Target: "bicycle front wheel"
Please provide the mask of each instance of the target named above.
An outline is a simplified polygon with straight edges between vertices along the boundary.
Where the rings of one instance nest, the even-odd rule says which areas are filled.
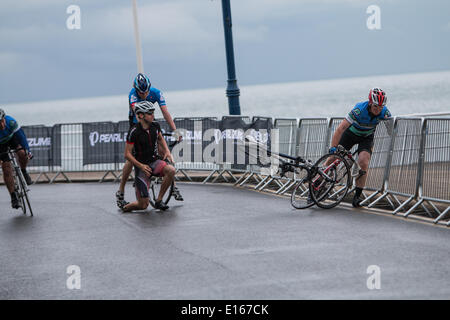
[[[25,201],[23,199],[25,199],[28,206],[30,212],[30,216],[33,216],[33,212],[31,207],[29,198],[28,193],[26,189],[27,188],[25,188],[24,187],[23,194],[22,201],[24,205],[25,203]],[[25,211],[24,212],[25,214]]]
[[[26,206],[24,197],[25,191],[24,185],[20,175],[21,173],[19,168],[17,167],[15,167],[15,191],[20,203],[20,204],[23,214],[26,214]]]
[[[351,178],[349,165],[342,156],[334,154],[327,154],[320,158],[314,165],[314,172],[311,174],[309,188],[310,193],[313,200],[319,207],[329,209],[338,205],[345,197],[351,185]]]

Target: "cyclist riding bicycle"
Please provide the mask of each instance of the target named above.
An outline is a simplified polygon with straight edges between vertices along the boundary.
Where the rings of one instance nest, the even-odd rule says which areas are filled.
[[[13,149],[17,149],[21,147],[25,149],[17,152],[20,168],[28,185],[32,184],[32,181],[26,170],[27,163],[32,157],[26,136],[16,120],[10,116],[6,115],[4,110],[0,108],[0,160],[2,163],[2,168],[5,184],[11,196],[11,202],[12,208],[17,209],[20,207],[18,198],[14,188],[14,180],[13,173],[8,154],[7,155],[8,148]]]
[[[392,115],[386,106],[387,100],[386,92],[379,88],[372,88],[369,93],[369,100],[364,102],[357,103],[337,128],[333,136],[331,144],[330,153],[336,152],[338,145],[342,145],[345,149],[350,150],[353,146],[357,144],[358,162],[362,170],[367,173],[373,148],[375,130],[380,121],[389,119]],[[360,178],[356,180],[356,185],[355,192],[352,203],[353,207],[360,207],[360,197],[368,175],[364,174]]]
[[[129,118],[130,128],[128,134],[129,135],[132,129],[138,122],[135,111],[135,104],[144,101],[148,101],[153,104],[157,102],[159,105],[164,118],[167,122],[172,130],[176,132],[176,126],[169,112],[168,112],[166,103],[163,95],[161,91],[151,86],[151,83],[148,77],[141,73],[139,73],[136,77],[133,83],[133,87],[129,94]],[[123,170],[119,189],[116,193],[116,201],[118,203],[124,200],[124,194],[125,186],[134,165],[130,161],[126,160]],[[174,186],[172,194],[177,201],[183,201],[180,191]],[[180,135],[179,139],[181,139]]]
[[[145,210],[149,204],[149,194],[150,178],[153,176],[163,177],[161,188],[155,203],[155,208],[166,211],[169,207],[161,201],[164,195],[174,180],[175,172],[175,168],[163,160],[171,158],[171,153],[162,135],[160,125],[154,121],[154,113],[155,109],[152,103],[147,101],[143,101],[135,104],[135,112],[138,120],[138,124],[132,128],[127,138],[125,150],[125,158],[135,167],[135,176],[136,202],[128,203],[124,200],[118,201],[118,205],[125,213],[134,210]],[[162,160],[158,158],[158,150],[163,150]]]

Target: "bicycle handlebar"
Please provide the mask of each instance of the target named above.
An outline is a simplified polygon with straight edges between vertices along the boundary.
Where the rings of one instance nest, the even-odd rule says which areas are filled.
[[[176,140],[175,141],[169,144],[168,145],[169,148],[172,148],[173,147],[180,142],[178,138],[180,136],[178,135],[174,132],[165,132],[161,134],[164,136],[168,137],[172,137]]]
[[[0,155],[10,154],[8,153],[11,152],[18,153],[16,152],[23,150],[27,150],[23,147],[21,147],[16,149],[12,149],[8,147],[7,151],[5,152],[0,153]]]

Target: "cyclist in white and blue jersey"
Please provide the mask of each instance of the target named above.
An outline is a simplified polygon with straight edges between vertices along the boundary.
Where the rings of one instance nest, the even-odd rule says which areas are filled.
[[[25,149],[17,152],[19,164],[27,184],[32,184],[32,181],[26,170],[27,163],[32,157],[26,136],[16,120],[10,116],[6,115],[4,110],[0,108],[0,159],[2,166],[3,175],[5,184],[11,196],[11,204],[13,208],[17,209],[20,207],[18,198],[15,190],[13,172],[9,157],[7,153],[8,148],[13,149],[17,149],[21,147]]]
[[[134,110],[134,106],[136,102],[147,101],[153,103],[157,102],[160,107],[162,113],[172,130],[177,130],[171,116],[168,112],[165,100],[163,95],[161,91],[155,88],[150,85],[150,88],[143,92],[136,90],[140,87],[135,84],[134,85],[130,92],[128,97],[129,103],[129,115],[130,127],[138,123]],[[150,83],[150,80],[144,80],[144,83]],[[147,79],[149,78],[144,75],[139,74]],[[138,78],[134,81],[136,82]]]
[[[362,170],[367,173],[374,143],[374,135],[376,128],[380,121],[391,118],[391,114],[386,105],[387,101],[387,97],[385,92],[379,88],[372,88],[369,93],[369,100],[364,102],[357,103],[337,128],[332,138],[330,152],[335,153],[337,145],[342,145],[345,149],[350,150],[354,145],[358,144],[358,162]],[[355,192],[352,203],[353,207],[360,207],[360,197],[368,175],[364,174],[356,182]]]
[[[140,72],[136,77],[133,83],[133,87],[130,92],[128,97],[129,103],[129,118],[130,128],[128,133],[130,133],[131,129],[138,123],[134,109],[136,102],[148,101],[153,104],[158,103],[163,116],[167,122],[172,131],[176,131],[176,126],[169,112],[163,95],[161,91],[151,86],[150,78]],[[125,185],[133,168],[132,163],[127,160],[123,168],[122,176],[119,189],[116,193],[116,200],[119,207],[124,205],[124,193]],[[181,194],[177,187],[174,186],[172,195],[173,194],[175,200],[183,201]]]

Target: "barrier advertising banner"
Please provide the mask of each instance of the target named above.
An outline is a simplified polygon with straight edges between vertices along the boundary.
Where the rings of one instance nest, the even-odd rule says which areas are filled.
[[[123,150],[126,139],[127,132],[118,132],[117,126],[110,122],[100,122],[96,123],[82,123],[83,159],[83,165],[105,163],[116,163],[119,147]]]
[[[61,166],[61,142],[60,135],[55,133],[52,127],[42,126],[23,126],[22,128],[27,138],[28,143],[31,151],[34,157],[30,161],[28,165],[30,166],[50,166],[48,165]]]

